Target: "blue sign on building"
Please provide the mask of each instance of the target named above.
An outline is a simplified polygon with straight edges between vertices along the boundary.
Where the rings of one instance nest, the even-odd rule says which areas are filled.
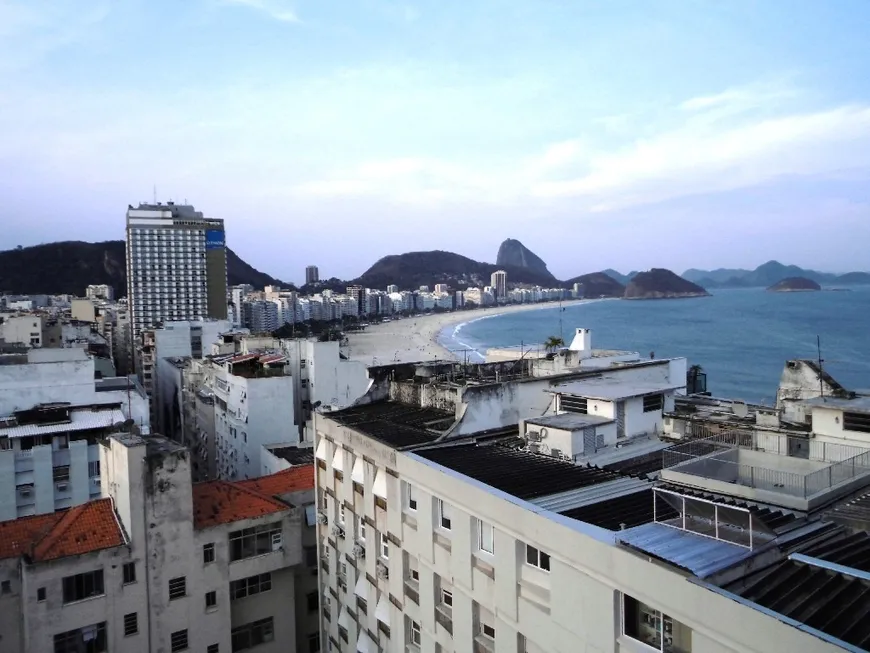
[[[225,233],[221,230],[206,230],[206,249],[217,249],[225,247]]]

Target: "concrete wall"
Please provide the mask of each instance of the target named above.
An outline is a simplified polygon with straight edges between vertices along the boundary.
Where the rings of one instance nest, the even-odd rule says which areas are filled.
[[[66,362],[0,366],[0,414],[7,415],[17,410],[28,409],[39,403],[64,402],[75,404],[86,404],[94,401],[94,364],[92,359]]]
[[[7,343],[19,343],[31,346],[38,347],[42,346],[43,319],[38,315],[8,316],[0,326],[0,339],[4,339]]]
[[[261,467],[260,456],[264,444],[293,444],[299,442],[298,431],[294,426],[293,378],[289,376],[255,379],[244,379],[248,399],[242,399],[237,392],[243,387],[238,381],[239,377],[231,377],[235,382],[230,387],[230,406],[236,405],[247,420],[247,424],[241,425],[242,432],[247,434],[247,443],[241,435],[237,441],[247,459],[243,465],[243,461],[239,459],[239,468],[247,479],[259,476]]]

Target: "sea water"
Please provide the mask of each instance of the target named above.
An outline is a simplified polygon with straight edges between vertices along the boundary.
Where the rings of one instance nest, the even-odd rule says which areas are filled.
[[[715,290],[711,297],[662,300],[600,300],[566,306],[498,315],[475,320],[471,311],[467,322],[443,329],[438,340],[451,351],[468,350],[470,360],[478,359],[488,348],[540,343],[555,334],[569,345],[576,327],[592,328],[593,348],[638,351],[643,357],[686,357],[690,365],[699,364],[707,374],[708,390],[718,396],[772,404],[784,363],[791,358],[818,358],[817,336],[821,339],[821,355],[825,369],[849,389],[870,389],[870,285],[843,291],[773,293],[760,289]]]

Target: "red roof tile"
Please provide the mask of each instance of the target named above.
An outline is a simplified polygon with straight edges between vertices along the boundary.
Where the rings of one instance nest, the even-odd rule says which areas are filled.
[[[118,522],[111,499],[106,498],[94,501],[62,511],[0,522],[0,559],[27,555],[35,562],[52,560],[64,557],[88,553],[125,544],[126,540]]]
[[[258,478],[238,482],[238,485],[249,488],[267,496],[278,497],[293,492],[313,489],[315,487],[314,464],[308,464],[290,468],[274,474]]]
[[[201,529],[241,520],[254,518],[282,511],[288,510],[290,506],[237,483],[222,481],[210,481],[193,485],[194,528]]]

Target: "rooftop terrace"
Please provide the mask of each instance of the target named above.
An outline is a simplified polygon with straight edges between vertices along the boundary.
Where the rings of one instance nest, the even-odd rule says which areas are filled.
[[[432,408],[423,408],[390,401],[380,401],[373,403],[355,406],[343,410],[327,413],[330,419],[390,445],[399,448],[429,443],[439,438],[456,421],[453,413]]]

